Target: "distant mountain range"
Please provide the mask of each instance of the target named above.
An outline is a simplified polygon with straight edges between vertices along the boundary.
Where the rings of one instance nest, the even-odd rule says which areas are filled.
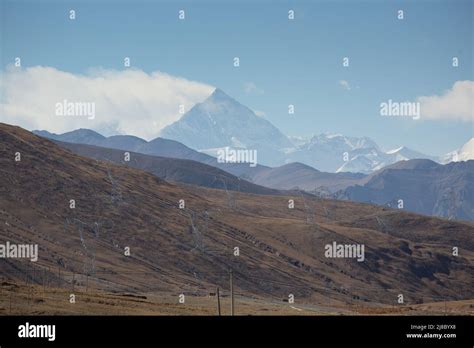
[[[34,134],[54,140],[71,143],[93,145],[107,148],[131,151],[159,156],[196,160],[200,162],[205,162],[213,159],[209,156],[195,151],[176,141],[161,138],[157,138],[149,142],[143,139],[129,135],[118,135],[106,137],[92,130],[86,129],[80,129],[61,134],[56,134],[41,130],[32,131]]]
[[[130,161],[125,161],[123,150],[113,149],[90,145],[62,142],[55,140],[58,145],[79,155],[95,159],[107,161],[124,165],[143,170],[149,172],[166,181],[177,182],[212,188],[258,194],[280,194],[280,191],[257,185],[237,177],[227,172],[209,165],[192,160],[146,155],[140,153],[130,152]]]
[[[367,137],[348,137],[338,134],[320,134],[313,137],[291,149],[287,150],[287,161],[304,163],[323,171],[330,172],[337,172],[370,173],[386,166],[402,160],[421,158],[435,159],[434,157],[425,155],[416,151],[403,147],[387,152],[382,151],[374,141]]]
[[[439,158],[428,156],[405,147],[383,152],[372,139],[365,137],[348,137],[338,134],[322,134],[306,139],[285,136],[269,122],[218,89],[208,98],[194,107],[178,121],[164,129],[160,135],[176,139],[157,138],[149,141],[133,136],[121,135],[106,137],[89,129],[80,129],[59,135],[43,131],[33,131],[35,134],[61,142],[91,145],[101,148],[77,147],[62,145],[79,154],[98,159],[108,159],[120,163],[122,155],[105,149],[116,149],[160,157],[133,156],[138,162],[132,166],[152,172],[160,178],[203,186],[236,190],[241,183],[244,192],[273,194],[271,190],[302,190],[321,196],[391,206],[401,198],[404,202],[404,209],[425,214],[458,219],[474,219],[472,207],[473,186],[472,165],[474,157],[474,137],[460,148]],[[251,166],[247,163],[225,163],[212,156],[225,147],[258,151],[258,162],[272,164],[272,168],[265,165]],[[165,161],[164,157],[194,162]],[[226,178],[216,183],[214,177]]]
[[[440,157],[427,155],[403,146],[389,151],[384,151],[369,137],[349,137],[338,134],[321,134],[308,138],[287,137],[268,121],[227,95],[221,89],[217,89],[205,101],[197,104],[177,121],[162,130],[159,137],[151,141],[128,135],[120,135],[105,137],[91,130],[81,129],[59,135],[43,131],[34,131],[35,134],[59,141],[79,143],[126,150],[153,155],[193,160],[220,168],[239,177],[250,179],[269,167],[276,167],[295,162],[305,164],[323,172],[335,173],[346,172],[369,174],[402,160],[419,159],[428,159],[443,164],[474,159],[474,137],[459,149]],[[261,165],[254,168],[247,163],[225,163],[216,159],[218,151],[226,148],[257,150],[257,162]]]
[[[105,137],[94,131],[87,129],[78,129],[73,131],[61,134],[56,134],[43,130],[36,130],[32,133],[50,139],[62,142],[99,146],[105,148],[115,149],[140,153],[149,155],[196,161],[205,164],[221,169],[238,177],[244,179],[250,179],[262,169],[267,169],[268,167],[258,165],[255,167],[251,167],[246,163],[219,163],[216,158],[192,149],[176,141],[162,138],[159,137],[148,142],[145,140],[134,136],[124,135],[120,135]]]
[[[211,155],[215,157],[218,150],[226,147],[257,150],[259,163],[264,165],[273,167],[294,162],[299,162],[325,172],[336,172],[371,173],[401,160],[418,159],[428,159],[444,163],[457,159],[461,160],[474,159],[473,138],[466,144],[457,158],[453,153],[440,158],[423,154],[403,146],[397,149],[385,152],[372,140],[367,137],[349,137],[338,134],[320,134],[307,139],[287,137],[266,119],[258,116],[251,110],[226,94],[221,89],[216,89],[213,94],[201,103],[197,104],[177,121],[163,129],[160,134],[161,137],[178,141],[194,149]]]
[[[384,168],[360,180],[358,184],[346,188],[336,193],[335,198],[388,206],[394,208],[400,208],[419,213],[453,219],[474,220],[474,161],[453,162],[446,165],[442,165],[429,160],[421,159],[417,160],[401,161],[393,165]]]
[[[158,138],[149,142],[132,136],[115,136],[107,138],[91,130],[82,129],[60,135],[53,134],[43,131],[34,131],[39,135],[56,140],[58,144],[78,154],[97,159],[108,160],[118,163],[123,163],[123,150],[133,151],[132,161],[126,165],[148,171],[163,179],[208,187],[261,194],[277,194],[279,190],[302,190],[324,197],[370,203],[398,208],[398,200],[403,199],[403,209],[420,213],[454,219],[463,219],[474,220],[473,202],[474,190],[473,161],[453,162],[447,165],[442,165],[430,160],[403,160],[368,175],[359,173],[343,172],[333,173],[323,172],[302,163],[291,163],[272,168],[264,166],[250,167],[246,164],[219,163],[214,157],[195,151],[176,141]],[[403,159],[408,151],[405,147],[390,153],[397,158]],[[369,139],[355,143],[355,147],[373,146]],[[73,143],[79,142],[91,145],[81,146]],[[460,150],[459,153],[465,156],[466,150]],[[341,136],[336,136],[337,141],[341,141]]]
[[[302,163],[291,163],[273,168],[259,165],[252,167],[244,163],[219,163],[215,157],[196,151],[176,141],[161,138],[157,138],[149,142],[139,138],[125,135],[105,137],[94,131],[86,129],[79,129],[74,131],[61,134],[55,134],[45,131],[33,131],[34,134],[57,141],[61,145],[79,154],[98,159],[111,159],[111,152],[106,149],[122,150],[116,160],[122,162],[123,151],[128,151],[155,156],[194,161],[210,166],[221,169],[226,172],[232,174],[231,182],[237,178],[255,183],[255,184],[279,190],[287,190],[298,189],[308,191],[315,191],[322,187],[326,191],[331,194],[346,187],[359,183],[359,179],[367,176],[359,173],[334,173],[322,172]],[[96,148],[76,147],[68,144],[92,145]],[[206,175],[215,175],[215,171],[206,169]],[[194,179],[198,181],[202,179],[187,178],[185,182],[191,183]],[[192,165],[196,169],[203,169],[196,165]],[[161,172],[159,177],[166,179]],[[167,179],[175,181],[177,177],[171,178]],[[144,162],[150,162],[149,158]],[[145,159],[139,156],[140,160]],[[197,177],[201,176],[196,172]],[[138,168],[142,167],[141,163]]]

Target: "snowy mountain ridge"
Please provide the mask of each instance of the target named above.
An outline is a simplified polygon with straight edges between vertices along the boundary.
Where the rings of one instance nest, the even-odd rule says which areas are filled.
[[[257,150],[260,165],[277,166],[293,162],[299,162],[313,167],[321,171],[330,172],[349,172],[370,173],[399,161],[414,159],[429,159],[437,162],[444,163],[473,159],[474,138],[461,148],[439,158],[421,153],[404,146],[385,152],[371,139],[367,137],[351,137],[340,134],[323,133],[309,137],[288,137],[266,119],[258,116],[249,108],[241,104],[221,90],[217,88],[206,100],[197,104],[177,121],[161,130],[160,136],[180,142],[194,149],[215,157],[219,151],[228,147],[239,149]]]

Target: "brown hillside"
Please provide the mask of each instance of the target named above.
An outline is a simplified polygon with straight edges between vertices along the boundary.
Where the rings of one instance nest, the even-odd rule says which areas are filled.
[[[82,275],[88,275],[88,286],[114,292],[184,294],[206,294],[217,286],[228,290],[229,269],[233,269],[236,292],[241,296],[280,301],[291,293],[295,295],[296,303],[325,303],[330,299],[342,305],[356,300],[368,304],[386,303],[395,304],[398,294],[404,294],[405,301],[409,304],[474,298],[474,224],[449,221],[363,204],[319,199],[308,196],[268,196],[211,189],[194,186],[169,183],[141,170],[80,157],[61,148],[52,142],[34,135],[18,127],[0,124],[0,243],[38,243],[40,251],[36,269],[41,269],[48,280],[54,280],[58,273],[74,275],[77,286],[84,286]],[[365,262],[358,262],[353,259],[329,259],[324,256],[324,245],[334,241],[341,243],[359,243],[365,245]],[[16,280],[24,280],[32,266],[29,260],[1,259],[0,266],[3,276]],[[459,247],[459,257],[451,256],[453,246]],[[295,199],[295,209],[288,209],[288,199]],[[185,199],[185,209],[178,209],[179,199]],[[15,152],[21,152],[21,162],[15,162]],[[70,209],[68,202],[75,199],[76,209]],[[233,256],[235,246],[240,248],[240,256]],[[124,256],[125,247],[130,247],[131,256]],[[31,280],[39,283],[38,275]]]

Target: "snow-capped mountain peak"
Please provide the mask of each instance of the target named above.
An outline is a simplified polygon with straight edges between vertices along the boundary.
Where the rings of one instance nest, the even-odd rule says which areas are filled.
[[[474,137],[467,142],[463,145],[459,151],[459,159],[460,161],[464,161],[474,159]]]
[[[267,120],[258,116],[249,108],[241,104],[221,90],[217,88],[207,99],[192,108],[177,121],[163,129],[160,133],[161,137],[178,141],[194,149],[204,152],[210,149],[229,147],[238,147],[258,151],[262,164],[273,165],[278,165],[283,162],[281,149],[293,146],[289,139]]]
[[[447,154],[441,157],[440,162],[444,164],[452,162],[457,162],[470,160],[474,160],[474,137],[470,139],[462,146],[462,147]]]

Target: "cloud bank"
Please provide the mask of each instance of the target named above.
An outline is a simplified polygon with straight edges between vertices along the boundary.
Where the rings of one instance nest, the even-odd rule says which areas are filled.
[[[467,81],[459,81],[455,82],[452,88],[446,91],[441,96],[423,96],[418,98],[417,101],[420,102],[421,114],[421,119],[434,120],[454,120],[468,122],[473,122],[474,120],[473,108],[474,104],[474,81],[465,80]]]
[[[3,72],[0,85],[1,98],[0,103],[0,122],[18,125],[29,130],[42,129],[57,133],[69,131],[79,128],[91,128],[106,135],[115,134],[132,134],[149,140],[157,136],[160,130],[181,117],[180,111],[188,111],[192,106],[208,97],[214,90],[213,86],[166,74],[159,71],[148,73],[135,69],[119,70],[94,69],[83,75],[61,71],[51,67],[36,66],[23,69],[10,66]],[[93,120],[79,116],[58,116],[55,111],[57,103],[62,103],[66,100],[73,103],[95,103],[95,116]]]

